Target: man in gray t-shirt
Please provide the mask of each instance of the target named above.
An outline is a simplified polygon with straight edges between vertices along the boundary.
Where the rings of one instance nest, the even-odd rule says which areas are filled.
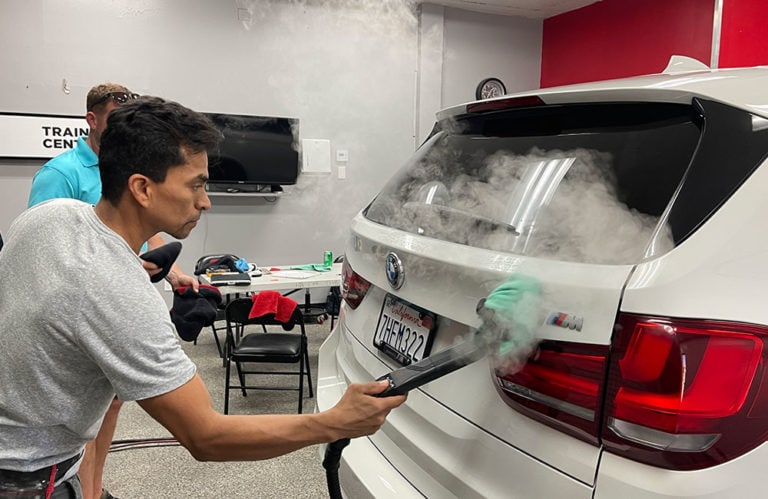
[[[15,326],[2,329],[3,353],[0,381],[0,467],[32,471],[72,457],[72,451],[95,437],[102,417],[115,394],[123,401],[143,399],[167,393],[188,382],[195,373],[195,367],[181,349],[164,301],[148,277],[139,258],[126,242],[99,219],[91,205],[72,199],[54,199],[24,212],[14,223],[0,265],[0,275],[9,276],[15,267],[35,270],[3,283],[0,299],[0,312],[6,324]],[[47,442],[43,450],[38,442]]]
[[[86,441],[93,439],[111,399],[136,400],[147,413],[167,428],[198,460],[252,460],[270,458],[310,445],[371,434],[380,427],[389,411],[403,402],[404,396],[381,398],[373,396],[387,387],[386,382],[351,385],[336,406],[322,413],[293,415],[225,416],[214,411],[208,392],[179,344],[164,301],[153,286],[137,254],[143,242],[160,231],[180,239],[187,237],[210,202],[204,187],[208,177],[207,151],[215,147],[221,135],[207,118],[178,104],[146,96],[112,111],[101,142],[100,163],[103,196],[95,207],[75,200],[53,200],[27,210],[13,222],[0,255],[0,387],[0,496],[36,493],[45,497],[81,497],[76,477],[78,458]]]

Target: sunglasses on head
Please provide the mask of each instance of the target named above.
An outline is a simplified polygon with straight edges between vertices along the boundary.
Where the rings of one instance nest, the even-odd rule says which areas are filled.
[[[141,96],[137,93],[119,92],[109,92],[91,106],[94,107],[105,102],[110,99],[119,104],[123,104],[131,100],[137,99]]]

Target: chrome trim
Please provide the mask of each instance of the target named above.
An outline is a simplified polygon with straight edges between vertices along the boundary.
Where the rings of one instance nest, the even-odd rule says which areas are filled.
[[[501,378],[497,378],[502,389],[518,396],[547,406],[564,412],[573,416],[575,416],[590,422],[594,422],[595,416],[595,412],[586,408],[572,404],[556,398],[525,387]]]

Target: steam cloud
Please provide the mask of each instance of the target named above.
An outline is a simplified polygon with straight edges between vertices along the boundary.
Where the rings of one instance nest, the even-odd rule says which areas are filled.
[[[413,150],[414,142],[409,132],[412,125],[412,89],[417,57],[418,25],[415,2],[408,0],[235,0],[235,6],[242,31],[239,35],[245,45],[252,44],[252,59],[242,62],[246,64],[265,62],[270,71],[266,72],[256,88],[263,88],[257,114],[299,118],[299,128],[294,146],[301,153],[301,139],[312,138],[331,140],[331,159],[336,148],[349,150],[348,164],[332,164],[332,173],[301,173],[296,185],[286,187],[286,195],[280,201],[282,211],[290,217],[327,208],[330,216],[320,220],[304,236],[311,241],[328,241],[322,246],[338,251],[343,248],[335,245],[346,240],[349,220],[375,196],[378,190]],[[338,180],[335,175],[337,166],[346,166],[348,180]],[[392,151],[399,151],[402,157],[393,156]],[[302,40],[300,45],[286,40]]]
[[[400,186],[397,194],[377,208],[392,224],[427,236],[494,250],[551,259],[600,264],[633,264],[643,258],[658,223],[658,217],[639,212],[619,200],[610,153],[584,149],[544,151],[534,147],[527,155],[517,155],[502,151],[486,157],[478,167],[456,169],[459,158],[453,158],[450,150],[429,157],[409,173],[409,180]],[[655,253],[662,253],[674,247],[670,231],[663,227],[654,243]]]

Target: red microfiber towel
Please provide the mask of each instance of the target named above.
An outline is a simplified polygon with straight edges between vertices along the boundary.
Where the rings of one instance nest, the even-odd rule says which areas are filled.
[[[276,320],[282,322],[289,322],[297,305],[296,301],[288,297],[282,295],[276,291],[263,291],[255,295],[252,295],[252,299],[253,305],[249,314],[249,319],[251,319],[269,314],[274,314]]]

